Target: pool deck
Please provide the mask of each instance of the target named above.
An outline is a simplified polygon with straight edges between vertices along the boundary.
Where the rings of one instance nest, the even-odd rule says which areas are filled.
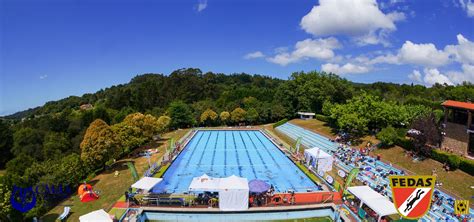
[[[332,203],[325,203],[323,204],[294,205],[277,206],[267,207],[252,207],[245,211],[220,211],[218,207],[210,208],[197,208],[175,207],[140,207],[140,210],[144,211],[153,212],[182,213],[241,213],[274,212],[291,211],[314,210],[328,208],[334,210],[338,207]],[[340,217],[342,217],[344,221],[358,221],[351,216],[341,213]]]
[[[335,208],[335,205],[332,203],[327,203],[323,204],[319,204],[297,205],[273,206],[269,207],[252,207],[245,211],[236,211],[241,213],[250,212],[263,212],[278,211],[301,210],[308,210],[313,209],[326,208],[330,207]],[[200,213],[207,212],[205,213],[214,212],[228,212],[226,211],[221,211],[218,207],[210,208],[200,208],[178,207],[143,207],[139,207],[145,211],[164,212],[202,212]]]

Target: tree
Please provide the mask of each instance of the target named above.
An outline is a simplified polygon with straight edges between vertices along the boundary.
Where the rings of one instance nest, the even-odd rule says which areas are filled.
[[[217,113],[215,112],[211,109],[207,109],[201,114],[200,118],[200,122],[206,125],[213,125],[217,119],[218,117]]]
[[[65,133],[49,132],[45,136],[43,144],[43,157],[46,159],[52,159],[56,158],[61,157],[66,153],[67,153],[71,151],[71,144]]]
[[[42,146],[44,134],[42,131],[36,129],[28,128],[22,128],[17,131],[13,134],[14,142],[12,151],[15,156],[18,156],[22,154],[28,155],[33,157],[36,159],[42,159]]]
[[[412,137],[414,146],[417,151],[426,156],[429,156],[431,153],[431,146],[427,146],[427,144],[438,146],[440,143],[442,138],[440,129],[437,123],[435,114],[431,113],[430,115],[420,117],[411,123],[411,128],[419,131],[419,133],[414,133],[410,135]]]
[[[191,110],[188,105],[181,101],[173,101],[169,106],[167,110],[167,114],[171,119],[171,127],[174,128],[185,128],[194,125],[195,121],[192,114]]]
[[[227,123],[229,120],[231,116],[231,114],[229,113],[230,112],[224,111],[220,113],[219,117],[221,121],[223,124],[227,124]]]
[[[172,121],[170,117],[165,115],[158,117],[157,125],[158,129],[158,133],[162,133],[168,130],[169,127]]]
[[[21,154],[17,156],[9,161],[8,161],[6,165],[7,173],[16,175],[21,176],[23,176],[25,172],[35,161],[32,157],[26,154],[22,153]]]
[[[100,119],[106,122],[106,123],[110,123],[111,119],[109,114],[106,108],[102,105],[99,105],[94,108],[93,113],[94,119]]]
[[[114,133],[109,125],[100,119],[95,119],[90,125],[86,131],[84,138],[80,145],[81,151],[81,159],[87,164],[96,167],[106,163],[110,159],[117,157],[119,152],[118,147],[118,142]]]
[[[155,135],[159,134],[166,130],[166,129],[169,125],[171,121],[171,119],[167,116],[162,116],[158,119],[152,115],[148,114],[144,115],[140,113],[135,113],[127,115],[121,124],[124,124],[130,126],[136,127],[141,130],[146,141],[150,139]]]
[[[116,124],[111,127],[113,131],[117,138],[119,144],[120,144],[122,154],[123,153],[127,153],[143,144],[147,141],[146,137],[143,134],[143,132],[139,127],[126,124],[125,122],[121,122],[123,123]]]
[[[286,108],[282,105],[278,103],[273,105],[272,104],[271,111],[271,117],[272,121],[280,120],[286,117]]]
[[[0,120],[0,168],[3,168],[8,160],[12,157],[12,155],[10,151],[12,149],[13,143],[13,134],[8,123],[2,120]]]
[[[255,108],[250,108],[246,114],[246,118],[249,123],[252,124],[253,124],[258,121],[259,115],[259,114]]]
[[[384,147],[389,147],[393,146],[398,138],[398,136],[397,132],[394,127],[390,126],[383,129],[378,133],[377,133],[376,137],[381,141],[381,145]]]
[[[0,181],[0,221],[9,221],[9,219],[8,218],[12,210],[12,207],[10,201],[11,191],[7,185]]]
[[[241,123],[241,122],[245,121],[246,115],[246,111],[243,109],[239,107],[237,108],[235,108],[231,113],[231,120],[235,123]]]

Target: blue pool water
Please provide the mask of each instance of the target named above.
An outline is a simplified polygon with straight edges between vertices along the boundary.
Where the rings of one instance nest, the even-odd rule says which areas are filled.
[[[180,193],[187,192],[190,184],[193,178],[206,174],[212,177],[227,177],[233,175],[247,178],[248,180],[257,179],[261,179],[274,186],[277,192],[284,192],[288,190],[293,190],[297,192],[306,192],[308,188],[314,191],[318,190],[317,186],[268,139],[259,131],[252,130],[244,131],[240,130],[230,131],[213,131],[200,130],[194,136],[179,156],[173,162],[163,176],[164,180],[152,190],[156,193]]]

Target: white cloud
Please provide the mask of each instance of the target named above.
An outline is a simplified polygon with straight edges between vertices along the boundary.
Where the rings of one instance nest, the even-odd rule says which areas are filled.
[[[431,43],[425,44],[415,44],[410,41],[406,41],[403,45],[399,52],[398,57],[401,62],[424,66],[429,67],[437,67],[445,65],[449,62],[449,55],[442,50],[438,50],[435,45]]]
[[[453,85],[453,83],[445,74],[441,74],[438,69],[434,68],[433,69],[425,68],[424,71],[424,75],[425,73],[423,80],[426,84],[430,85],[434,85],[435,83],[444,84]]]
[[[245,59],[253,59],[265,57],[265,55],[260,51],[254,51],[256,52],[249,53],[244,56]]]
[[[457,84],[460,84],[466,81],[467,82],[469,82],[474,83],[474,65],[463,64],[462,67],[462,72],[458,71],[453,71],[447,72],[447,74],[452,81]]]
[[[302,18],[300,25],[305,31],[316,36],[325,36],[341,34],[354,37],[356,42],[361,45],[368,44],[377,44],[381,43],[387,46],[386,36],[392,31],[396,30],[395,22],[406,19],[404,13],[398,12],[394,12],[386,14],[380,10],[375,0],[320,0],[318,5],[314,6],[310,12]]]
[[[474,17],[474,2],[471,1],[473,0],[459,0],[459,2],[461,6],[466,12],[468,17]]]
[[[267,58],[267,61],[281,65],[285,66],[291,63],[297,62],[301,60],[310,58],[322,60],[329,60],[335,57],[334,50],[342,47],[338,40],[336,38],[330,37],[331,38],[310,39],[306,39],[302,41],[298,41],[295,45],[295,49],[291,52],[282,51],[278,53],[273,57]]]
[[[48,78],[48,75],[40,75],[39,78],[41,80]]]
[[[410,74],[408,75],[409,79],[410,79],[416,82],[422,82],[422,74],[417,70],[413,70],[412,74]]]
[[[322,71],[330,73],[334,73],[339,75],[350,74],[354,74],[365,73],[369,71],[370,70],[368,67],[357,65],[350,63],[346,63],[345,65],[341,66],[337,64],[330,63],[326,63],[321,66]]]
[[[199,0],[198,4],[196,5],[196,9],[199,13],[200,12],[206,9],[207,7],[207,0]]]
[[[474,42],[472,42],[467,39],[463,36],[463,35],[459,34],[457,35],[458,45],[449,45],[445,47],[445,51],[454,57],[455,60],[461,63],[465,63],[474,64]]]

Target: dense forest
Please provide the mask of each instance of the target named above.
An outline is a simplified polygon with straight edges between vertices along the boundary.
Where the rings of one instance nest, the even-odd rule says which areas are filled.
[[[408,126],[421,116],[440,115],[440,103],[447,99],[466,101],[474,99],[474,85],[467,83],[458,86],[438,85],[428,86],[386,83],[359,84],[351,82],[337,75],[317,72],[294,72],[288,80],[283,80],[261,75],[235,74],[229,75],[209,72],[203,73],[198,69],[179,69],[168,75],[160,74],[145,74],[134,77],[129,83],[110,87],[94,93],[68,97],[62,100],[49,102],[42,106],[4,117],[0,121],[0,169],[6,169],[0,179],[0,220],[19,220],[43,214],[57,202],[43,199],[34,209],[23,215],[15,210],[8,203],[12,185],[26,187],[44,183],[66,184],[75,186],[92,173],[109,165],[113,159],[120,158],[140,146],[152,140],[154,136],[172,129],[196,126],[259,124],[275,122],[284,118],[294,118],[297,111],[307,111],[314,112],[338,129],[350,132],[357,136],[374,134],[384,128]]]

